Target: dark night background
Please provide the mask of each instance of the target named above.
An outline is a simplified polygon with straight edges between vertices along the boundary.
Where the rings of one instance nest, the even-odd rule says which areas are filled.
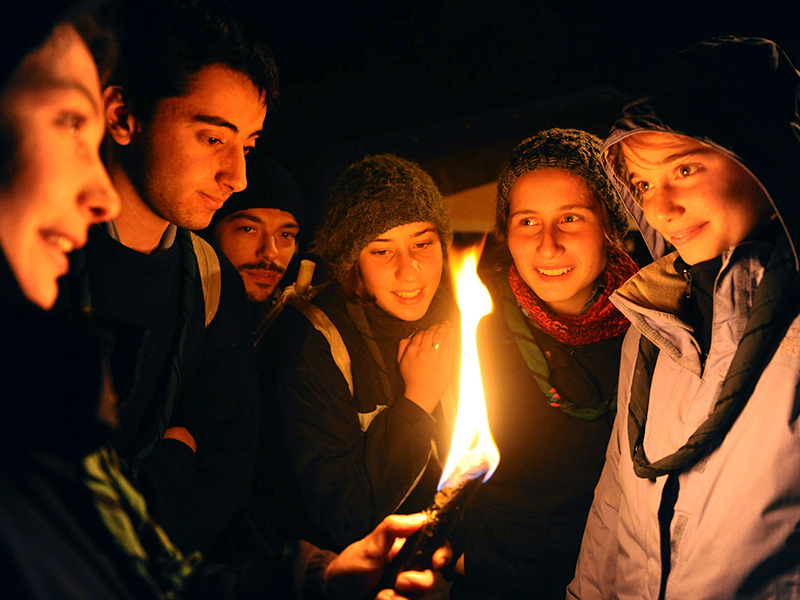
[[[663,59],[696,42],[719,34],[766,36],[780,44],[796,64],[800,64],[800,5],[794,0],[778,5],[772,2],[668,4],[585,2],[547,3],[517,0],[482,2],[474,0],[303,3],[282,4],[241,0],[238,7],[264,31],[274,53],[281,77],[282,108],[269,116],[259,150],[283,162],[299,180],[308,200],[312,225],[326,185],[349,163],[369,152],[391,151],[420,161],[432,174],[446,194],[493,180],[504,157],[517,142],[545,126],[581,126],[603,136],[628,94],[637,91],[637,80]],[[480,160],[481,152],[496,154],[488,162]]]

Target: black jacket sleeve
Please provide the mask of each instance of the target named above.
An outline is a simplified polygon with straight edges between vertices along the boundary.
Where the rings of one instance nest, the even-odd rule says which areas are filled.
[[[164,528],[176,544],[185,552],[202,549],[219,533],[230,518],[244,503],[252,485],[258,430],[258,393],[249,308],[240,276],[220,254],[223,275],[220,302],[216,316],[203,335],[202,352],[196,365],[187,374],[188,380],[181,388],[181,393],[169,426],[184,426],[195,439],[197,446],[196,454],[182,442],[168,439],[161,442],[155,452],[142,463],[142,472],[157,489],[161,504],[159,517]]]
[[[259,352],[259,370],[262,382],[262,403],[278,402],[289,458],[313,522],[339,549],[365,536],[386,516],[396,510],[415,485],[428,463],[435,422],[426,412],[406,398],[375,398],[375,405],[388,405],[375,416],[366,431],[362,432],[358,413],[344,377],[334,362],[327,340],[296,309],[287,308],[273,326],[274,334],[267,340],[268,349]],[[354,365],[354,385],[358,395],[359,385],[357,374],[364,365]]]

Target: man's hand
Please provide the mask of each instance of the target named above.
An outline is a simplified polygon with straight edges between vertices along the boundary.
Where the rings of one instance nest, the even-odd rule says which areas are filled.
[[[422,513],[413,515],[392,515],[385,518],[371,533],[361,540],[350,545],[328,566],[326,573],[327,585],[329,597],[335,600],[361,600],[378,584],[385,567],[397,553],[407,537],[413,533],[426,522],[426,517]],[[448,563],[451,558],[451,551],[448,545],[437,550],[434,554],[432,561],[435,571],[407,571],[399,574],[395,582],[395,590],[381,590],[375,600],[400,600],[412,598],[433,592],[443,585],[443,579],[438,570]]]

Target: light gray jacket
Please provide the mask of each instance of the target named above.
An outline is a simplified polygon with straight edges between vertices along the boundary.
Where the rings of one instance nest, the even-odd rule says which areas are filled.
[[[615,598],[658,599],[661,575],[658,511],[666,478],[644,479],[635,475],[629,447],[627,414],[630,388],[640,335],[645,333],[661,350],[653,376],[644,448],[652,462],[677,450],[708,416],[745,326],[748,312],[763,269],[755,244],[745,244],[725,253],[715,296],[712,344],[702,375],[699,349],[688,326],[672,314],[687,284],[672,266],[676,255],[669,255],[644,269],[615,294],[614,303],[634,323],[623,344],[618,415],[585,533],[577,571],[567,598]],[[800,598],[800,568],[796,565],[752,595],[740,591],[750,578],[758,578],[759,569],[800,533],[800,433],[798,385],[800,378],[800,319],[796,319],[735,423],[716,452],[679,476],[680,489],[671,526],[671,571],[666,590],[666,599],[699,600],[706,598]]]
[[[782,232],[778,244],[748,241],[724,252],[715,287],[712,338],[705,366],[690,327],[676,316],[679,299],[686,290],[686,281],[677,273],[663,238],[647,223],[607,152],[603,162],[656,260],[619,289],[611,299],[633,323],[622,346],[618,414],[585,533],[575,578],[566,592],[569,599],[659,599],[662,580],[662,548],[658,514],[667,477],[641,478],[635,473],[628,430],[631,388],[641,336],[645,336],[659,348],[651,383],[643,449],[651,464],[683,447],[712,410],[723,384],[738,375],[728,371],[746,328],[758,327],[758,310],[751,311],[757,291],[786,288],[770,315],[787,315],[780,327],[767,328],[777,347],[763,368],[747,371],[756,381],[752,394],[738,394],[743,407],[718,445],[678,472],[679,488],[668,527],[670,570],[662,598],[669,600],[748,598],[800,599],[800,328],[797,242],[800,238],[800,117],[798,113],[799,75],[779,48],[765,40],[723,39],[700,45],[676,57],[659,87],[627,107],[604,144],[604,152],[626,136],[649,130],[689,135],[727,154],[755,177],[771,201]],[[774,262],[778,249],[782,247],[783,275],[775,278]]]

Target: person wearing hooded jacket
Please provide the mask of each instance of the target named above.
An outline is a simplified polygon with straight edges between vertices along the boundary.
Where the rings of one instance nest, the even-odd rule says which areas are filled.
[[[330,269],[333,281],[311,301],[331,326],[316,329],[306,314],[290,304],[271,326],[258,350],[263,411],[278,410],[281,429],[261,438],[257,470],[274,469],[270,459],[284,443],[290,461],[282,480],[287,486],[284,521],[318,544],[335,550],[359,538],[388,514],[412,512],[426,508],[435,495],[455,413],[450,389],[457,313],[446,266],[447,248],[453,234],[443,200],[431,177],[413,162],[388,154],[369,156],[350,166],[334,185],[313,248]],[[349,366],[342,370],[327,336],[340,336]]]
[[[574,572],[582,534],[613,423],[620,348],[629,323],[607,298],[638,269],[620,245],[629,225],[625,211],[598,158],[601,140],[587,132],[571,129],[549,129],[524,140],[513,151],[500,174],[497,197],[495,235],[500,242],[494,266],[485,277],[493,298],[494,311],[483,319],[477,335],[490,429],[501,456],[499,467],[465,511],[463,531],[463,557],[450,595],[452,599],[503,598],[561,598]]]
[[[723,37],[691,47],[670,61],[645,94],[626,107],[604,144],[603,162],[656,259],[615,293],[611,300],[633,323],[623,345],[617,418],[585,533],[574,579],[568,587],[567,598],[707,599],[714,598],[794,598],[800,596],[800,450],[798,395],[800,380],[800,278],[797,248],[800,213],[794,204],[800,184],[800,119],[797,114],[800,76],[781,49],[768,39]]]

